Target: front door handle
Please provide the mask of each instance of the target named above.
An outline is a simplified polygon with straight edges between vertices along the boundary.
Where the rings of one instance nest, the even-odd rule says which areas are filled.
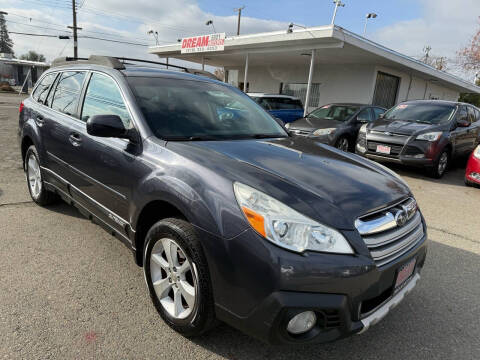
[[[75,146],[80,146],[80,145],[82,141],[81,136],[77,133],[71,133],[69,136],[69,140],[72,145]]]
[[[35,121],[36,122],[39,127],[40,125],[40,127],[44,125],[45,121],[43,116],[41,115],[37,115]]]

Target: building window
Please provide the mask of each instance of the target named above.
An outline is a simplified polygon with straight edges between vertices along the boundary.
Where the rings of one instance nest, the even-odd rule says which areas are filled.
[[[372,105],[375,105],[387,108],[391,108],[396,102],[400,79],[399,77],[388,74],[382,72],[378,72],[376,82]]]
[[[281,94],[292,96],[299,98],[304,105],[306,100],[307,87],[307,83],[282,83],[281,90]],[[309,103],[309,107],[319,107],[320,91],[320,83],[311,83],[311,89]]]

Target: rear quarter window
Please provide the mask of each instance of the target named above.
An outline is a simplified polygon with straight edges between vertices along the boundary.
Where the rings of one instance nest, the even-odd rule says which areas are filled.
[[[43,103],[44,103],[47,96],[50,88],[54,81],[57,75],[57,73],[50,73],[52,74],[47,74],[41,81],[36,88],[32,95],[32,98],[36,101]]]

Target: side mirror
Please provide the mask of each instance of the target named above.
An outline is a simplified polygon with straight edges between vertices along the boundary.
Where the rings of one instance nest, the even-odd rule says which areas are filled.
[[[378,118],[381,119],[383,119],[385,117],[385,113],[381,113],[383,114],[380,114]]]
[[[90,117],[86,123],[87,133],[93,136],[102,137],[107,137],[122,138],[126,139],[133,140],[133,137],[130,130],[126,129],[122,121],[118,115],[95,115]]]
[[[470,126],[470,122],[467,120],[463,119],[459,119],[458,121],[457,119],[457,126],[460,127],[468,127]]]

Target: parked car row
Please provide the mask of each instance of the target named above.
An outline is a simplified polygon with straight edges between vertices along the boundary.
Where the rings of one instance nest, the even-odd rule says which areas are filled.
[[[286,122],[281,109],[270,113],[285,122],[285,126],[292,135],[307,137],[332,146],[344,151],[351,151],[370,159],[382,162],[392,162],[426,169],[430,176],[437,178],[442,177],[454,159],[472,154],[467,170],[465,181],[468,185],[480,182],[480,174],[470,169],[476,162],[479,152],[473,152],[480,141],[480,110],[471,105],[457,102],[433,100],[405,101],[388,110],[377,106],[361,104],[328,104],[314,110],[305,116],[292,121],[291,111]],[[282,95],[257,95],[253,98],[266,109],[266,99],[272,103],[278,98],[289,98]],[[299,99],[289,99],[298,103]]]

